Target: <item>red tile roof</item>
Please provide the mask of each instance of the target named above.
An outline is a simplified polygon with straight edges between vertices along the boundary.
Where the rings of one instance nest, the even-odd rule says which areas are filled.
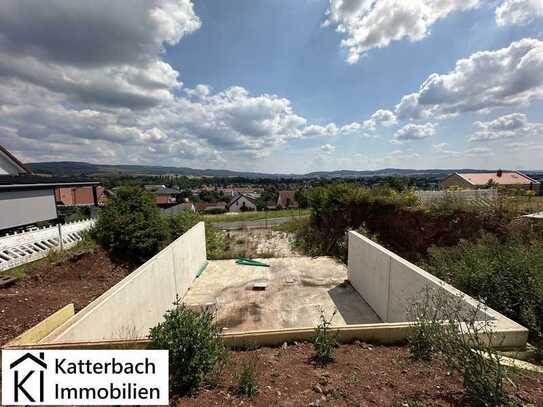
[[[278,198],[277,205],[283,208],[291,207],[292,208],[297,208],[299,205],[295,198],[295,191],[280,191],[279,194]]]
[[[537,184],[538,182],[523,174],[519,172],[511,171],[503,171],[499,177],[497,172],[489,173],[456,173],[461,177],[473,185],[477,185],[481,186],[486,185],[491,181],[498,185],[522,185]]]

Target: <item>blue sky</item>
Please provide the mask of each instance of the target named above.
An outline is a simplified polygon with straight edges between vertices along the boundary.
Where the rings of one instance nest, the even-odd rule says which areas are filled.
[[[406,3],[395,0],[273,0],[199,1],[177,0],[97,2],[90,4],[57,0],[48,4],[9,0],[0,4],[0,95],[0,135],[3,144],[28,161],[71,160],[105,163],[137,163],[277,172],[304,172],[317,170],[399,168],[543,168],[543,6],[539,0],[415,0]]]

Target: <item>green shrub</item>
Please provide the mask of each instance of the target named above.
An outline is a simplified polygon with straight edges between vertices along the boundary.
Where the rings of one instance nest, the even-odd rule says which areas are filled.
[[[435,295],[435,292],[427,287],[418,296],[422,299],[415,302],[409,307],[408,312],[410,320],[415,321],[415,331],[408,339],[409,348],[411,356],[414,360],[419,360],[428,362],[432,360],[432,356],[439,351],[438,345],[439,335],[442,330],[441,320],[446,319],[446,315],[441,315],[442,311],[452,306],[448,298],[441,295]],[[448,311],[454,313],[452,309]]]
[[[200,215],[191,211],[183,211],[175,216],[167,216],[166,221],[168,225],[170,240],[171,241],[176,239],[198,223],[205,219]],[[225,249],[225,241],[224,234],[209,223],[206,223],[205,227],[206,233],[206,241],[207,257],[210,259],[215,259],[220,258]]]
[[[227,212],[227,210],[223,208],[210,208],[205,210],[205,213],[210,215],[215,214],[223,214]]]
[[[314,360],[323,365],[333,362],[335,359],[335,350],[338,345],[337,338],[338,334],[337,330],[333,333],[330,332],[333,318],[337,311],[334,311],[330,319],[326,319],[324,312],[321,312],[320,321],[315,330],[315,336],[313,340],[313,344],[315,352]]]
[[[208,259],[220,259],[223,255],[226,246],[224,233],[208,223],[206,223],[206,243],[207,255]]]
[[[414,306],[414,312],[416,331],[410,340],[411,353],[427,359],[434,353],[438,352],[444,359],[450,369],[457,371],[461,374],[466,398],[473,407],[494,407],[512,405],[512,400],[506,392],[504,383],[510,380],[505,369],[501,364],[500,355],[492,348],[498,343],[493,343],[491,333],[493,326],[491,320],[486,320],[482,305],[472,308],[467,308],[464,304],[461,297],[451,297],[442,291],[426,291],[421,302]]]
[[[347,250],[346,231],[359,229],[364,223],[374,234],[379,234],[379,223],[370,221],[386,216],[398,216],[398,210],[415,205],[417,200],[412,190],[407,190],[400,192],[388,187],[381,187],[372,189],[348,183],[339,183],[315,188],[309,193],[309,202],[311,209],[310,222],[297,228],[295,236],[295,247],[310,256],[321,255],[331,255],[346,261]]]
[[[454,246],[462,239],[477,239],[483,231],[503,236],[508,233],[506,226],[514,217],[514,213],[505,207],[482,208],[457,206],[448,204],[444,207],[425,209],[417,205],[418,199],[412,189],[406,189],[401,192],[385,186],[370,188],[362,187],[355,184],[341,183],[314,188],[309,195],[311,214],[308,225],[295,230],[295,248],[310,256],[324,255],[333,256],[345,262],[347,257],[347,245],[346,232],[364,227],[369,234],[377,237],[383,245],[408,260],[416,261],[425,256],[428,248],[434,245],[442,247]]]
[[[543,326],[543,242],[536,235],[532,240],[527,233],[520,236],[513,234],[502,241],[492,235],[487,235],[474,242],[463,241],[458,246],[451,248],[434,248],[429,251],[429,257],[423,266],[426,270],[448,282],[467,294],[479,298],[487,305],[530,329],[532,339],[537,342],[541,340],[541,330]]]
[[[149,331],[153,349],[169,349],[170,383],[172,391],[182,394],[188,394],[194,391],[200,386],[207,376],[224,357],[225,348],[219,334],[219,329],[213,324],[213,317],[207,310],[200,314],[176,303],[174,308],[166,312],[163,321]]]
[[[160,250],[167,239],[168,233],[165,223],[155,202],[153,195],[139,188],[133,187],[122,187],[117,192],[111,203],[100,212],[93,235],[101,245],[111,251],[115,256],[142,261],[151,257]]]
[[[204,219],[198,214],[189,210],[185,210],[173,216],[166,216],[166,221],[168,225],[170,235],[170,239],[173,241],[185,233],[195,225]]]
[[[241,369],[237,374],[238,384],[238,389],[237,387],[238,394],[243,395],[249,397],[253,397],[257,394],[259,390],[258,381],[258,374],[256,362],[257,361],[251,360],[243,363]]]

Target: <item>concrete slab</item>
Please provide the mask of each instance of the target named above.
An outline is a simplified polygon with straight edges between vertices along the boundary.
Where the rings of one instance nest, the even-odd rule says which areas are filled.
[[[210,261],[206,270],[194,283],[183,300],[185,304],[196,308],[215,303],[218,325],[224,328],[226,332],[303,327],[315,327],[320,321],[321,309],[328,318],[337,309],[332,323],[336,326],[382,322],[379,317],[349,283],[345,283],[347,276],[347,270],[345,266],[328,257],[311,258],[307,257],[256,259],[270,264],[270,268],[238,265],[234,260]],[[253,290],[255,283],[266,283],[266,290]]]

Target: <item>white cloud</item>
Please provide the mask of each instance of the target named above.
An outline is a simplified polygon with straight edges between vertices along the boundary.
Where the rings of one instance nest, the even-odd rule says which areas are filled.
[[[69,102],[87,107],[92,106],[147,108],[171,99],[173,90],[181,86],[178,72],[161,59],[164,44],[174,45],[185,35],[198,29],[202,23],[194,13],[191,0],[160,0],[145,2],[96,0],[91,2],[75,2],[68,0],[57,0],[39,3],[15,0],[5,0],[0,4],[0,78],[15,78],[67,96]]]
[[[200,84],[191,89],[183,89],[179,72],[163,60],[164,45],[175,45],[186,35],[200,28],[201,23],[189,0],[160,0],[137,2],[127,0],[82,2],[55,0],[46,3],[8,0],[0,2],[0,135],[9,148],[29,160],[86,160],[104,162],[149,162],[201,166],[220,166],[235,160],[265,156],[291,139],[307,137],[328,137],[361,131],[361,123],[352,123],[339,127],[332,123],[323,126],[307,123],[306,119],[296,114],[289,100],[270,94],[251,95],[244,87],[233,86],[217,92],[207,85]],[[31,36],[27,27],[33,27]]]
[[[539,17],[543,17],[543,2],[540,0],[505,0],[496,10],[496,22],[499,26],[516,25],[525,25],[530,23],[535,19]]]
[[[435,135],[437,125],[433,123],[428,123],[420,125],[418,124],[409,123],[397,131],[394,135],[392,139],[392,143],[399,143],[416,140],[424,139]]]
[[[470,137],[470,141],[488,141],[504,139],[519,139],[525,137],[543,137],[543,123],[539,122],[529,122],[526,114],[518,113],[514,113],[499,117],[494,120],[485,122],[479,121],[475,122],[474,124],[478,130]]]
[[[543,98],[543,41],[528,38],[512,43],[509,47],[493,51],[486,51],[476,52],[468,58],[459,60],[453,70],[446,74],[432,74],[424,81],[417,92],[404,96],[395,111],[397,117],[401,120],[427,118],[433,115],[440,117],[467,112],[484,111],[499,107],[527,105],[534,100]]]
[[[468,159],[487,158],[493,156],[494,154],[491,150],[485,147],[481,147],[471,148],[464,150],[460,151],[451,149],[448,143],[441,143],[433,145],[433,149],[438,156],[442,158],[455,159]]]
[[[518,151],[532,151],[530,152],[536,151],[543,150],[543,144],[537,143],[516,142],[513,142],[505,144],[505,147],[510,150],[517,152]]]
[[[367,120],[362,123],[362,126],[364,129],[374,131],[377,125],[381,125],[385,127],[390,127],[398,123],[395,114],[389,110],[379,109]]]
[[[427,36],[432,25],[438,20],[444,18],[453,12],[470,10],[480,6],[481,0],[374,0],[331,0],[324,26],[335,25],[337,31],[345,34],[347,38],[341,41],[341,46],[347,49],[349,54],[347,59],[348,63],[356,63],[363,54],[372,49],[387,47],[391,42],[406,39],[413,41],[419,41]]]
[[[335,152],[336,148],[334,145],[328,144],[323,144],[325,145],[321,145],[320,148],[321,152],[325,154],[331,154]]]

